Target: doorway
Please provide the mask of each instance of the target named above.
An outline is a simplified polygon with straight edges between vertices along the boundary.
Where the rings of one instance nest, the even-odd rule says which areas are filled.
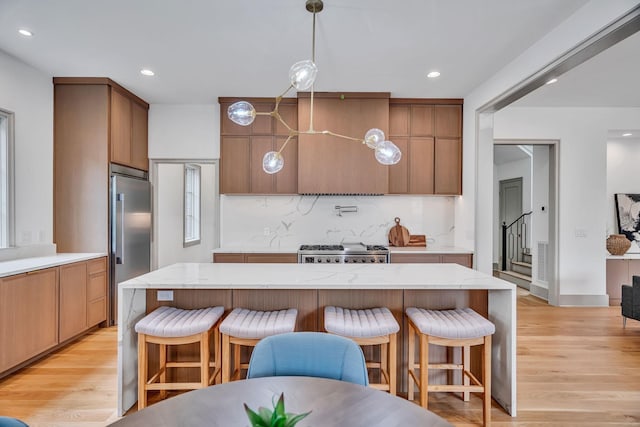
[[[151,166],[151,179],[153,184],[154,226],[154,235],[152,249],[152,268],[157,269],[177,262],[212,262],[211,250],[218,246],[219,235],[218,230],[218,165],[216,161],[154,160]],[[193,205],[193,171],[197,171],[197,185],[199,204]],[[195,228],[193,218],[194,214],[197,218]],[[197,231],[197,239],[192,235]],[[193,206],[198,206],[194,213]]]
[[[523,213],[523,195],[522,191],[523,177],[499,180],[499,223],[502,227],[501,231],[509,233],[509,231],[518,226],[517,222]],[[516,252],[520,247],[520,245],[515,245],[515,240],[507,238],[514,235],[506,233],[505,238],[499,238],[499,253],[498,257],[500,270],[513,270],[514,255],[517,262],[520,258]],[[522,238],[521,230],[515,230]],[[509,256],[509,248],[511,248],[511,256]]]

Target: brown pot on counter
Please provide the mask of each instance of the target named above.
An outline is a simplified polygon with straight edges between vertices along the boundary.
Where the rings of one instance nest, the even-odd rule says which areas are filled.
[[[606,243],[606,248],[608,252],[612,255],[621,255],[625,254],[630,247],[631,243],[624,234],[612,234],[607,238]]]

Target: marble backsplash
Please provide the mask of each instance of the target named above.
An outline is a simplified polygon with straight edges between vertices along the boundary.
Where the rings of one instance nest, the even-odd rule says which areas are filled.
[[[297,249],[300,244],[334,244],[344,242],[362,242],[366,244],[388,244],[387,236],[395,217],[400,217],[402,225],[408,228],[411,234],[425,234],[430,247],[451,246],[454,242],[454,224],[455,196],[328,196],[306,195],[271,196],[233,196],[221,195],[220,240],[221,247],[235,247],[285,249]],[[357,206],[357,212],[345,212],[339,217],[335,205],[346,206]]]

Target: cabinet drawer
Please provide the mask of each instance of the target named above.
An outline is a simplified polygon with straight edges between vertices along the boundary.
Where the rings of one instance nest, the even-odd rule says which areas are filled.
[[[106,298],[106,271],[89,275],[87,293],[87,301],[91,302],[99,298]]]
[[[95,273],[104,272],[106,272],[107,268],[107,261],[106,257],[90,260],[87,262],[88,274],[91,275]]]
[[[88,303],[88,310],[87,315],[88,327],[95,326],[101,322],[106,320],[106,298],[102,298]]]

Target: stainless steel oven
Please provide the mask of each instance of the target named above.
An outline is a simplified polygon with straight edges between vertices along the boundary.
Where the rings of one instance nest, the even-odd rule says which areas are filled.
[[[387,247],[379,245],[367,245],[363,243],[344,243],[336,245],[301,245],[298,251],[298,263],[330,264],[341,263],[389,263],[389,251]]]

